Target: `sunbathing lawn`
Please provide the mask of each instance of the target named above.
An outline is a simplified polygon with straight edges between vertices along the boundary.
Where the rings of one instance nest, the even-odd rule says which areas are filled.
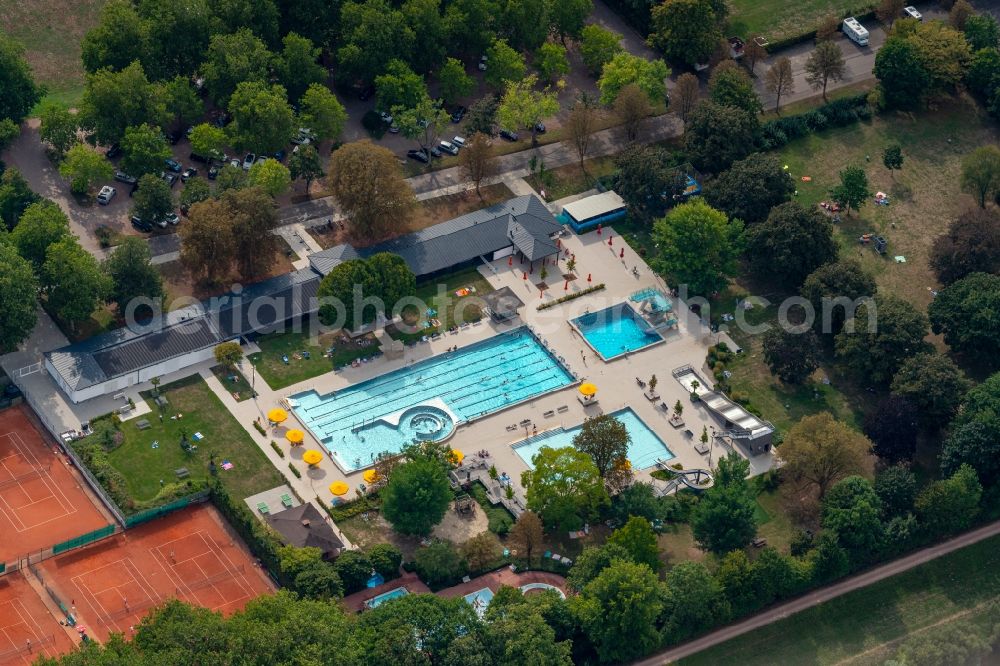
[[[253,390],[250,383],[238,369],[228,370],[219,364],[211,368],[212,372],[238,403],[253,397]]]
[[[356,359],[370,356],[379,349],[378,341],[370,334],[352,340],[340,331],[323,333],[316,337],[310,332],[308,322],[304,322],[302,331],[270,334],[263,336],[256,341],[262,352],[248,355],[251,364],[272,389],[277,390],[320,375],[349,364]],[[365,345],[358,344],[360,340],[368,341]],[[324,355],[331,350],[331,356]],[[287,364],[282,358],[287,357]]]
[[[462,308],[462,297],[458,297],[455,292],[461,289],[469,289],[471,293],[480,296],[495,290],[488,281],[473,267],[431,281],[418,284],[415,296],[427,306],[420,312],[414,307],[405,308],[402,313],[404,320],[410,324],[424,325],[417,333],[405,333],[392,326],[386,327],[386,332],[395,339],[406,342],[420,339],[422,336],[445,330],[454,325],[456,311],[461,312],[461,319],[466,322],[477,321],[482,315],[477,306]],[[436,314],[432,317],[425,315],[428,309],[436,310]],[[433,325],[432,319],[438,319],[440,326]]]
[[[993,537],[900,574],[758,629],[683,660],[683,666],[693,666],[738,663],[748,666],[778,664],[881,664],[890,658],[902,639],[929,626],[950,621],[978,621],[984,605],[1000,595],[1000,573],[994,565],[1000,537]]]
[[[159,388],[160,394],[166,397],[169,404],[164,408],[162,423],[150,392],[142,394],[154,409],[153,413],[123,422],[120,428],[125,437],[124,443],[109,454],[110,461],[125,477],[130,495],[138,500],[148,500],[158,494],[161,480],[166,483],[177,481],[173,470],[186,466],[192,479],[207,479],[210,456],[214,453],[220,479],[235,498],[242,498],[278,485],[284,480],[264,454],[211,390],[199,375],[195,375]],[[179,446],[182,430],[199,449],[189,456]],[[144,418],[149,422],[150,428],[140,431],[135,424]],[[224,460],[232,461],[234,468],[227,471],[220,469]],[[201,432],[204,438],[195,442],[192,435]],[[155,441],[160,445],[155,449],[150,445]],[[170,417],[178,414],[182,417],[176,420]]]

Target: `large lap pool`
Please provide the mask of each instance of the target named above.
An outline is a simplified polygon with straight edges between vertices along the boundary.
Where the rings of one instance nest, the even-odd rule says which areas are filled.
[[[575,378],[527,328],[522,327],[449,353],[440,354],[420,362],[325,395],[312,391],[296,395],[290,401],[297,416],[344,470],[350,472],[370,465],[377,454],[385,451],[397,453],[407,444],[428,440],[440,441],[450,436],[457,425],[571,384]]]
[[[676,457],[666,445],[630,407],[609,414],[624,424],[632,440],[628,449],[628,459],[634,471],[654,466],[658,460],[669,460]],[[532,459],[542,447],[559,448],[573,445],[573,438],[582,430],[582,425],[569,429],[558,428],[530,438],[513,449],[529,467],[533,468]]]
[[[571,320],[572,325],[577,329],[589,345],[606,361],[612,360],[629,352],[635,351],[663,341],[663,337],[647,322],[639,316],[631,306],[626,303],[620,303],[593,313],[588,313]]]

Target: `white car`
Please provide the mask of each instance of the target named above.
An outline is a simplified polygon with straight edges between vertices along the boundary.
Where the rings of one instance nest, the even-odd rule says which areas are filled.
[[[245,170],[249,170],[253,165],[256,159],[256,155],[252,153],[248,153],[245,157],[242,164],[242,168]]]
[[[480,60],[478,64],[478,69],[481,71],[487,71],[487,65],[488,59],[486,55],[483,55]]]
[[[392,115],[387,112],[383,111],[379,113],[380,118],[384,124],[388,125],[392,125],[394,120]]]
[[[232,159],[229,164],[233,167],[236,168],[240,168],[243,166],[242,165],[239,159]]]
[[[165,215],[165,221],[172,225],[178,225],[180,221],[179,216],[174,212],[170,212]]]
[[[460,148],[464,148],[466,144],[465,138],[460,136],[455,136],[451,142],[455,145]]]
[[[441,141],[438,146],[441,151],[447,153],[451,155],[457,155],[459,152],[459,148],[451,142],[445,141]]]
[[[922,14],[913,6],[906,6],[903,10],[904,15],[909,18],[912,18],[918,21],[922,21]]]
[[[116,189],[111,186],[103,186],[97,196],[97,202],[102,205],[106,205],[109,204],[116,194]]]

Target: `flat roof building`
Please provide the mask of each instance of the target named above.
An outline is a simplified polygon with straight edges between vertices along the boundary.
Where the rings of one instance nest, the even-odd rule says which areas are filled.
[[[608,191],[578,200],[564,206],[562,212],[570,226],[578,233],[588,230],[600,224],[609,223],[624,216],[627,208],[625,201],[615,191]]]

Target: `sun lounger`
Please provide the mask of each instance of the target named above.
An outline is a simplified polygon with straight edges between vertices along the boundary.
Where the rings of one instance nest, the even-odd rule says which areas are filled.
[[[292,498],[287,493],[280,495],[281,504],[287,508],[291,508],[293,504]]]
[[[549,418],[553,417],[555,413],[554,410],[549,410],[543,413],[543,417],[548,418]]]
[[[267,504],[263,502],[259,502],[257,505],[257,508],[260,513],[265,515],[269,514],[269,509]]]
[[[565,405],[564,405],[557,408],[557,412],[560,413],[564,413],[568,411],[569,407]]]
[[[139,430],[149,429],[151,426],[149,420],[143,419],[136,422],[136,425]]]

